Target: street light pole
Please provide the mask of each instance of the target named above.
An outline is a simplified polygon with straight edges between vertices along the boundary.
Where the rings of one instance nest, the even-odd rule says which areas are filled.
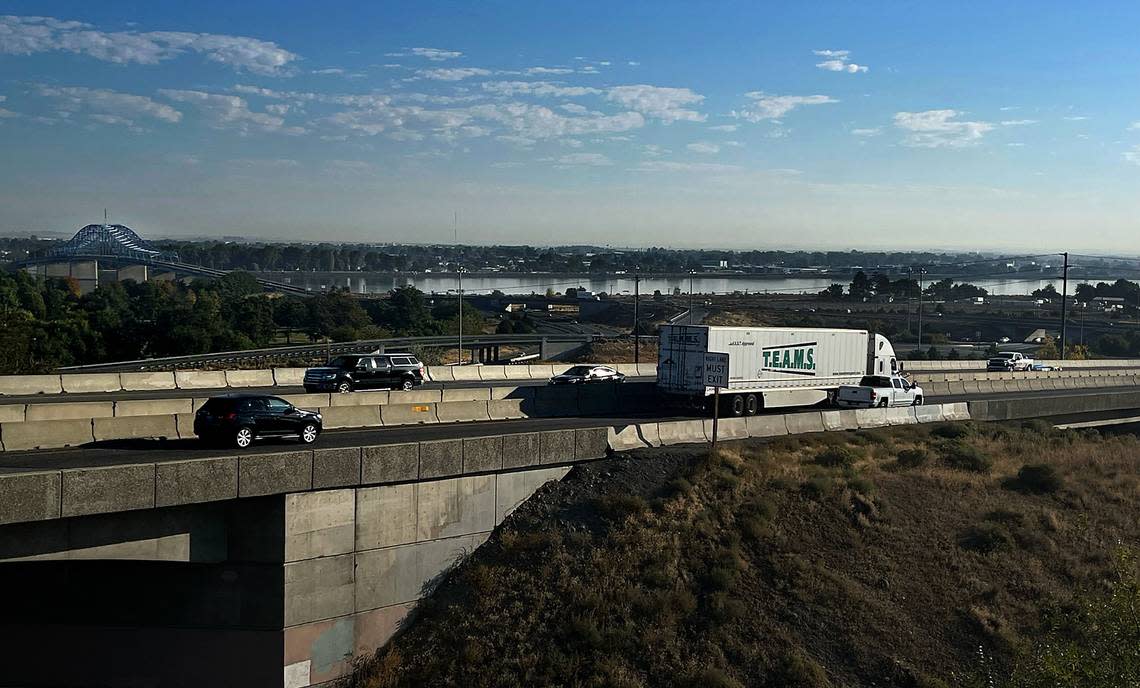
[[[922,344],[922,322],[923,300],[923,281],[922,277],[925,272],[925,268],[920,266],[918,270],[919,277],[918,281],[919,287],[917,321],[918,339],[918,349],[921,350]]]
[[[639,284],[640,276],[638,272],[635,272],[634,309],[633,325],[634,351],[635,364],[639,364],[639,340],[638,335],[639,313]]]
[[[463,292],[462,279],[463,269],[460,265],[458,269],[458,335],[458,364],[463,365]]]
[[[1061,339],[1059,355],[1061,360],[1065,360],[1065,353],[1067,333],[1067,272],[1069,267],[1068,262],[1068,251],[1061,254],[1064,258],[1063,269],[1063,282],[1062,297],[1061,320]]]
[[[694,270],[689,270],[690,278],[689,301],[688,322],[689,326],[693,324],[693,299],[694,277]]]

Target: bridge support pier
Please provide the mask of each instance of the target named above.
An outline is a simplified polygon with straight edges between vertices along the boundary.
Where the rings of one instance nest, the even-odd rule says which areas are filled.
[[[293,688],[323,685],[349,672],[354,657],[369,654],[388,642],[421,597],[430,592],[448,570],[485,541],[495,526],[545,482],[562,478],[568,466],[461,476],[409,483],[324,490],[0,526],[0,586],[20,593],[9,597],[0,625],[0,645],[11,660],[5,663],[5,678],[17,685],[283,686]],[[447,463],[461,441],[447,440],[432,445],[434,459]],[[478,460],[471,445],[460,461]]]

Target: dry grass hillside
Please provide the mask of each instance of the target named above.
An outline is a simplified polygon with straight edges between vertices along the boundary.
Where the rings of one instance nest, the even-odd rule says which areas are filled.
[[[727,443],[715,456],[691,448],[653,449],[576,468],[563,482],[548,485],[503,523],[487,544],[454,571],[397,639],[362,667],[350,683],[356,686],[698,686],[939,688],[987,686],[1103,688],[1140,685],[1140,599],[1131,552],[1140,544],[1140,443],[1135,436],[1053,431],[1040,421],[1021,424],[953,424]]]

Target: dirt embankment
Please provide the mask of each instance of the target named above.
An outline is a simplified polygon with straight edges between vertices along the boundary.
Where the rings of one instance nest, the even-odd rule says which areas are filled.
[[[1077,599],[1103,594],[1114,574],[1113,552],[1140,544],[1140,483],[1137,466],[1140,443],[1134,436],[1102,437],[1094,432],[1062,433],[1031,422],[1006,425],[941,425],[728,443],[715,456],[694,448],[649,450],[576,468],[559,484],[549,484],[504,522],[487,544],[456,569],[399,637],[360,670],[351,683],[358,686],[698,686],[941,688],[963,686],[1130,685],[1126,683],[1058,683],[1052,668],[1058,642],[1044,642],[1049,610],[1071,610]],[[1125,622],[1118,645],[1140,636]],[[1105,667],[1103,647],[1092,664]]]

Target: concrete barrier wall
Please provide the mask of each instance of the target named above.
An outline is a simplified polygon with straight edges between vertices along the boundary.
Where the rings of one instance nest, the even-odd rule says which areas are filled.
[[[101,373],[44,375],[0,376],[0,396],[24,396],[47,394],[189,389],[210,389],[302,386],[305,368],[274,368],[263,370],[243,370]],[[427,378],[434,382],[520,380],[547,379],[570,368],[568,364],[537,364],[529,365],[427,366]],[[611,365],[630,377],[641,376],[656,377],[656,364],[599,364]]]
[[[50,471],[0,474],[0,525],[105,513],[343,487],[391,484],[495,473],[505,470],[562,466],[603,457],[608,453],[607,428],[598,427],[347,448],[311,449],[276,453],[231,455],[178,461]],[[90,441],[93,424],[74,421],[45,421],[40,424],[22,423],[22,430],[34,427],[57,435],[70,433],[78,440]],[[514,501],[503,508],[514,508]]]

